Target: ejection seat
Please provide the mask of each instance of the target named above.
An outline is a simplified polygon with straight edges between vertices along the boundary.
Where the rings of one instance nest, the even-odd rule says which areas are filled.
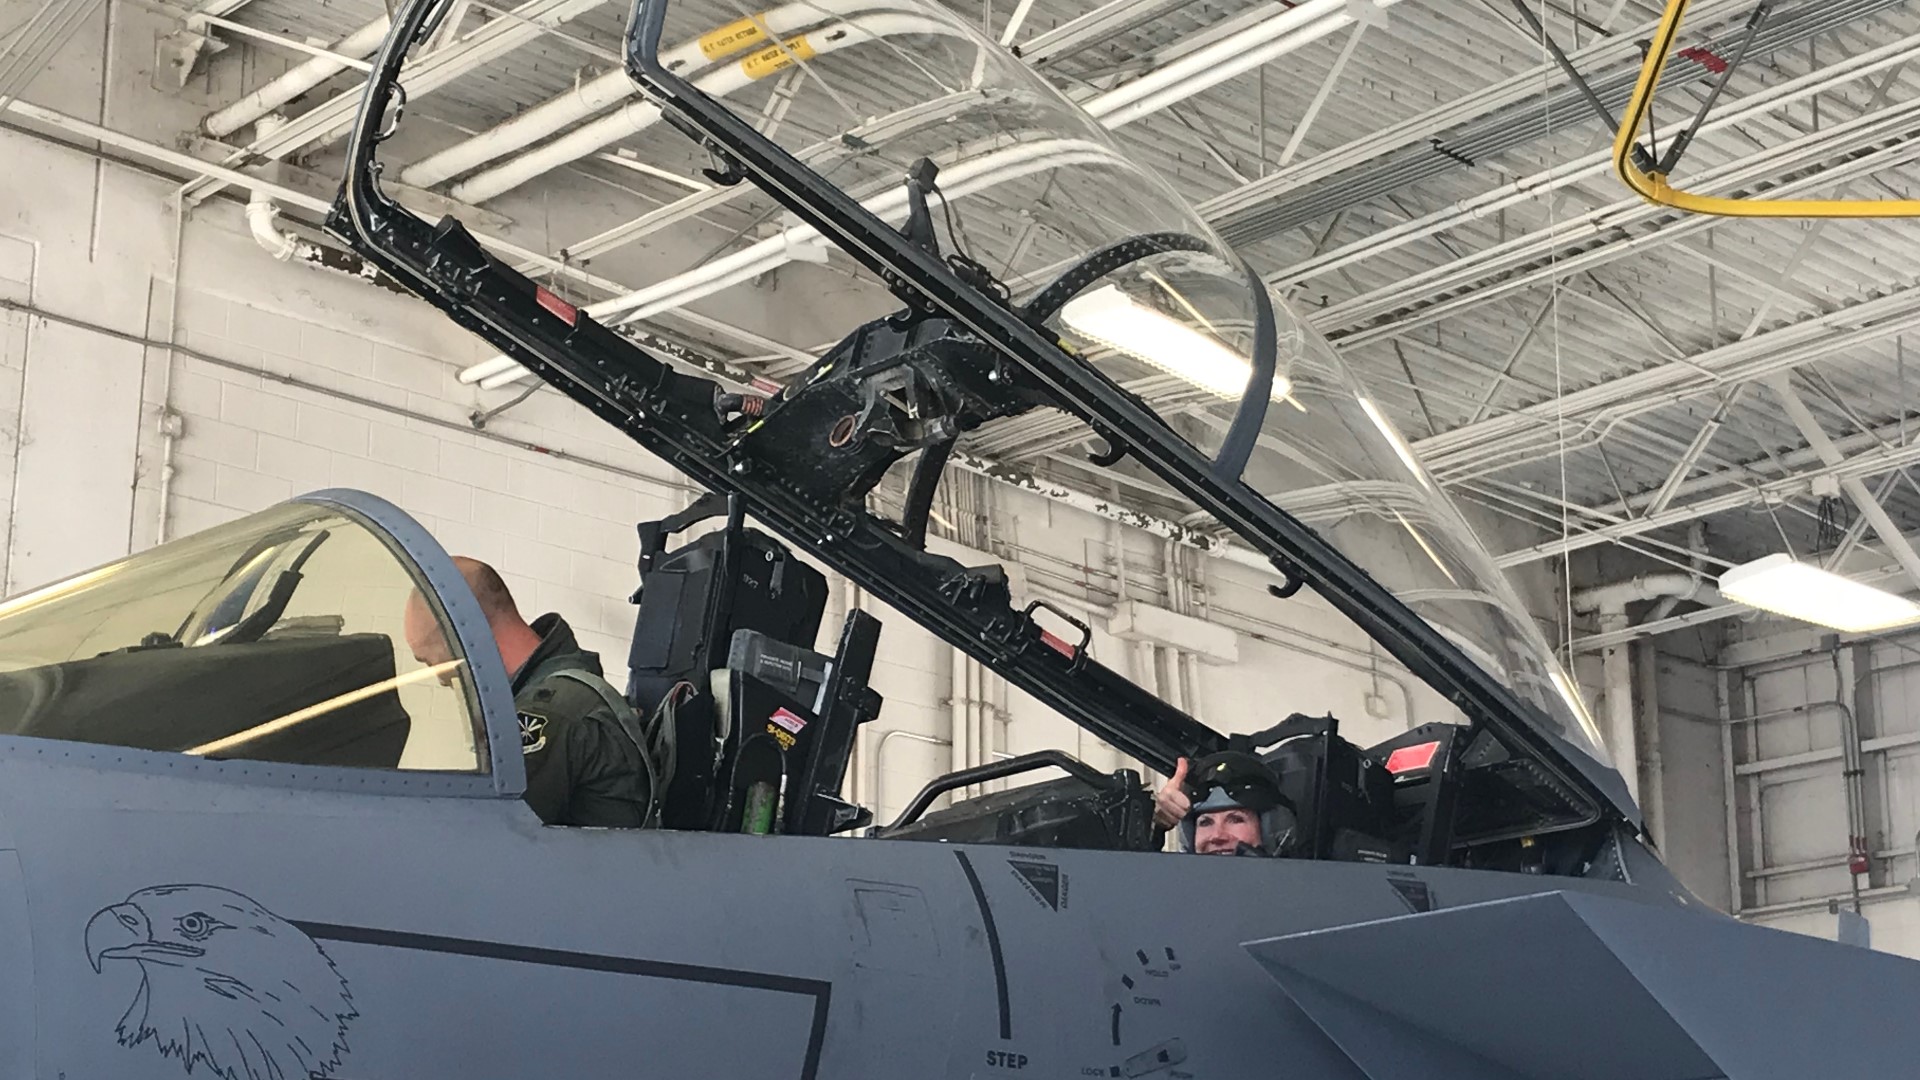
[[[629,701],[663,734],[670,760],[661,825],[683,830],[824,835],[864,825],[871,815],[838,799],[859,725],[879,714],[880,697],[867,686],[881,624],[865,611],[849,611],[832,657],[812,651],[825,611],[826,578],[769,535],[744,526],[740,510],[723,496],[709,495],[676,516],[639,525],[641,586],[632,599],[639,606],[629,659]],[[668,551],[668,538],[704,521],[724,517],[724,526]]]

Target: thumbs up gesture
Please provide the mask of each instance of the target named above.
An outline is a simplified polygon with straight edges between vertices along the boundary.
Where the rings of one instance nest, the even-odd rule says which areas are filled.
[[[1187,816],[1191,808],[1191,801],[1184,788],[1190,761],[1184,757],[1177,760],[1175,771],[1157,793],[1155,803],[1155,823],[1164,829],[1172,829]]]

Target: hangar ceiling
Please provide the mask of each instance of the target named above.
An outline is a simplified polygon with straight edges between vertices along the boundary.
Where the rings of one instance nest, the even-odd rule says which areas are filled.
[[[1920,324],[1920,230],[1903,220],[1769,221],[1690,217],[1644,204],[1617,183],[1606,163],[1612,132],[1568,82],[1511,0],[953,0],[948,3],[1109,122],[1127,149],[1162,172],[1343,354],[1458,499],[1526,527],[1502,554],[1509,567],[1561,558],[1567,548],[1617,552],[1617,566],[1717,571],[1778,549],[1920,569],[1902,534],[1920,528],[1905,332]],[[630,100],[611,91],[626,0],[458,1],[417,68],[409,116],[433,132],[398,179],[464,208],[591,300],[644,287],[664,276],[641,252],[673,224],[696,223],[722,238],[759,239],[767,211],[712,190],[688,141],[662,126],[597,135]],[[1856,198],[1913,197],[1920,14],[1912,0],[1778,0],[1754,30],[1755,0],[1697,0],[1655,120],[1676,129],[1751,31],[1750,48],[1686,161],[1694,186],[1718,192]],[[139,0],[180,26],[163,47],[149,94],[206,99],[190,123],[116,129],[101,151],[132,154],[183,179],[182,198],[235,197],[227,182],[257,174],[323,194],[388,8],[379,0]],[[1524,0],[1612,111],[1623,105],[1662,5],[1653,0]],[[1081,430],[1035,415],[987,431],[970,449],[1177,519],[1188,510],[1146,477],[1086,463]],[[735,327],[715,308],[691,305],[650,316],[648,329],[777,379],[829,342]],[[22,93],[80,25],[113,0],[33,0],[0,17],[0,104]],[[103,134],[30,109],[31,93],[8,106],[7,124],[70,139]],[[769,124],[821,122],[783,113],[781,79],[742,92]],[[589,202],[607,211],[593,230],[556,232],[554,206]],[[1190,418],[1207,407],[1164,380],[1142,390]],[[1643,633],[1718,616],[1669,606]]]

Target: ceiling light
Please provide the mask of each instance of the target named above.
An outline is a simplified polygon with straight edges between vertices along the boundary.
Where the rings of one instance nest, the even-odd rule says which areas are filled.
[[[1424,487],[1431,487],[1411,447],[1398,432],[1387,421],[1376,405],[1364,396],[1357,399],[1365,414],[1390,444],[1396,454],[1405,466]]]
[[[1583,697],[1573,685],[1567,676],[1556,664],[1550,674],[1553,685],[1573,713],[1582,730],[1587,736],[1592,746],[1604,753],[1607,749],[1605,741],[1584,701]]]
[[[1124,352],[1228,399],[1238,399],[1245,394],[1251,374],[1251,362],[1214,338],[1133,300],[1115,286],[1109,285],[1075,298],[1060,311],[1063,323],[1076,334]],[[1292,390],[1290,380],[1275,372],[1270,393],[1273,400],[1284,400]]]
[[[1860,633],[1884,630],[1920,622],[1920,605],[1899,596],[1799,561],[1787,554],[1776,554],[1729,569],[1718,581],[1724,598],[1761,610],[1845,632]]]

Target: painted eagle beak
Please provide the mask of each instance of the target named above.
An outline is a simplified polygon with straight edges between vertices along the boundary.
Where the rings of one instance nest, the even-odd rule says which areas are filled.
[[[134,904],[124,903],[102,909],[91,918],[85,929],[85,947],[92,969],[96,974],[100,973],[102,960],[130,955],[125,950],[131,946],[147,943],[151,940],[151,928],[145,913]]]
[[[104,959],[131,959],[151,961],[171,966],[179,966],[182,960],[204,956],[205,950],[189,944],[156,941],[152,938],[151,925],[144,911],[134,904],[124,903],[103,909],[90,920],[85,931],[86,950],[94,972],[99,974]]]

